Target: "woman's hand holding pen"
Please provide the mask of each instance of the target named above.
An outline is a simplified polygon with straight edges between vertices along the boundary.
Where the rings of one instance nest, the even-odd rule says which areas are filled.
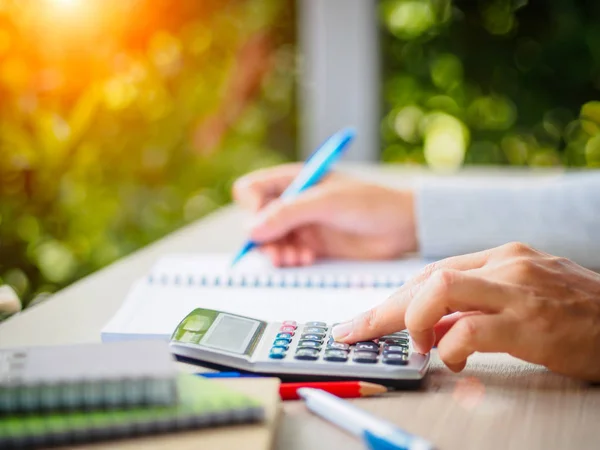
[[[239,179],[235,184],[233,192],[235,200],[246,209],[256,213],[250,229],[250,237],[261,244],[261,250],[278,266],[310,265],[315,259],[328,257],[370,260],[394,258],[417,250],[413,196],[410,191],[397,190],[363,182],[337,173],[332,173],[289,203],[277,199],[301,169],[301,164],[291,164],[257,171]]]

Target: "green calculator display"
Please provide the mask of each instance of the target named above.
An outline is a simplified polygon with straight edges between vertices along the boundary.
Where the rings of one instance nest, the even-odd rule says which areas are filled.
[[[332,325],[318,320],[301,324],[293,320],[278,322],[267,322],[256,319],[208,309],[195,309],[182,320],[172,335],[170,345],[173,352],[177,356],[212,366],[266,375],[276,376],[288,381],[340,380],[346,379],[372,381],[396,387],[416,387],[424,377],[429,365],[429,356],[413,351],[411,339],[406,331],[401,331],[370,341],[359,342],[352,345],[335,342],[331,336]]]

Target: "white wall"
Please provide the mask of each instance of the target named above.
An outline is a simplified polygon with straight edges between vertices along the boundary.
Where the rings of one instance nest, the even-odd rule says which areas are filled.
[[[376,0],[297,0],[299,23],[299,36],[300,62],[299,69],[300,143],[301,156],[305,157],[330,135],[339,129],[348,126],[354,126],[358,135],[344,159],[355,161],[370,161],[379,159],[379,94],[380,84],[379,51],[376,10]]]

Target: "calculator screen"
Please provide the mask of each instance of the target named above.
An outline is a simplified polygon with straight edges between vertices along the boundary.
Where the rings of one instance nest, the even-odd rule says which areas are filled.
[[[202,341],[203,345],[230,352],[244,354],[254,335],[260,323],[259,321],[241,317],[224,314],[220,314],[217,318],[211,330],[207,333]]]

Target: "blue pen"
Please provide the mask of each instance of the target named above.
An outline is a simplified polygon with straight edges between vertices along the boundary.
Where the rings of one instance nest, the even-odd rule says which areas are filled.
[[[237,372],[206,372],[204,373],[195,373],[195,375],[200,376],[206,378],[247,378],[260,377],[260,375],[250,374],[244,374]]]
[[[362,438],[369,449],[376,450],[434,450],[434,446],[426,440],[408,433],[388,422],[382,420],[329,393],[319,389],[307,388],[299,388],[296,393],[305,400],[307,408],[316,414],[351,433]]]
[[[281,195],[280,199],[290,200],[306,189],[319,182],[322,178],[342,155],[349,142],[354,138],[355,134],[354,130],[350,128],[346,128],[339,131],[326,140],[306,161],[303,168],[298,175]],[[245,254],[252,250],[257,244],[249,239],[232,261],[232,266],[241,260]]]

